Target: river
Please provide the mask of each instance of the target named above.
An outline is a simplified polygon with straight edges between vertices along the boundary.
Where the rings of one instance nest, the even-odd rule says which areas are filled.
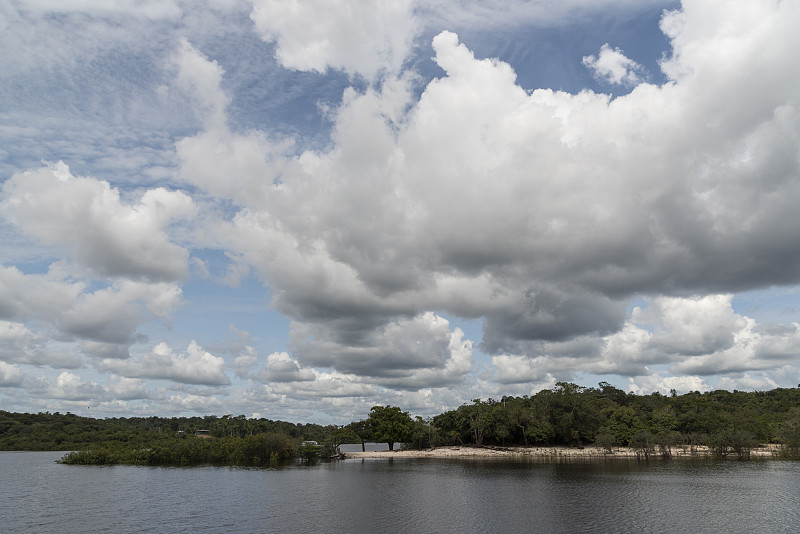
[[[553,464],[468,460],[400,459],[372,459],[323,462],[313,466],[295,465],[276,469],[107,467],[68,466],[55,463],[64,453],[0,452],[0,532],[7,533],[255,533],[270,532],[527,533],[657,533],[661,532],[800,533],[800,462],[786,461],[657,461],[653,462],[621,461]]]

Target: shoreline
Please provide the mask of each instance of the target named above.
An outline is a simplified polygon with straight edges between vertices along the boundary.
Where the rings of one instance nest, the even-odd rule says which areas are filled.
[[[492,447],[457,446],[447,446],[434,449],[382,451],[359,451],[342,453],[343,459],[386,459],[401,458],[414,459],[425,458],[448,459],[482,459],[539,460],[553,461],[582,460],[644,459],[643,455],[637,453],[632,447],[614,447],[611,453],[607,452],[601,447],[591,446],[582,448],[570,447]],[[713,459],[713,453],[706,446],[697,446],[693,452],[687,447],[673,447],[670,459]],[[778,459],[781,450],[780,445],[770,444],[762,447],[753,448],[750,453],[750,459]],[[654,452],[649,455],[648,459],[664,459],[660,453]],[[737,459],[736,453],[732,453],[727,456],[728,459]]]

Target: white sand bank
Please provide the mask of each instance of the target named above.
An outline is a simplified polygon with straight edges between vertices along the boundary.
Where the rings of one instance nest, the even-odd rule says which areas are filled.
[[[638,458],[634,449],[621,447],[615,449],[610,453],[599,447],[572,448],[562,447],[463,447],[439,447],[435,449],[355,452],[344,453],[345,458],[355,459],[360,458],[497,458],[520,459],[539,459],[546,460]],[[696,447],[694,454],[689,448],[675,447],[672,451],[672,458],[706,458],[711,457],[711,452],[705,447]],[[769,445],[751,450],[751,458],[769,458],[776,457],[780,449],[780,445]],[[660,458],[659,453],[651,454],[650,458]],[[736,458],[735,453],[728,456]]]

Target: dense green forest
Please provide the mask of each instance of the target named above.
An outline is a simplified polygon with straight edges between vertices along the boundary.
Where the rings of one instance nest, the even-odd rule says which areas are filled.
[[[26,414],[13,413],[0,410],[0,450],[24,450],[33,451],[81,449],[97,443],[114,443],[133,446],[143,446],[166,437],[192,436],[199,430],[208,430],[211,436],[217,438],[241,438],[254,435],[271,433],[284,435],[295,441],[311,440],[321,441],[336,427],[313,424],[300,424],[264,419],[247,419],[244,415],[234,416],[176,417],[172,418],[154,417],[111,418],[99,419],[78,416],[73,414],[48,413]]]
[[[756,444],[781,443],[785,454],[796,457],[800,451],[800,388],[778,389],[763,392],[717,391],[703,393],[634,395],[602,382],[595,388],[562,383],[531,396],[476,400],[431,418],[414,417],[394,406],[375,406],[365,419],[342,426],[291,423],[239,416],[176,418],[118,418],[96,419],[56,413],[22,414],[0,411],[0,450],[58,450],[81,451],[67,458],[73,463],[127,463],[157,465],[268,465],[282,459],[334,454],[340,444],[370,442],[401,443],[410,448],[425,448],[448,445],[477,446],[599,446],[611,451],[614,446],[632,447],[646,455],[669,456],[673,447],[707,447],[717,456],[735,455],[745,459]],[[198,430],[206,430],[211,439],[195,437]],[[307,441],[319,442],[319,447],[302,444]]]
[[[95,419],[71,414],[49,413],[23,414],[0,411],[0,450],[55,451],[76,451],[65,457],[66,463],[85,464],[196,465],[207,464],[222,465],[263,466],[305,455],[318,456],[319,448],[301,446],[303,441],[324,441],[336,427],[313,424],[296,424],[265,419],[248,419],[244,416],[218,416],[167,418],[160,417]],[[197,438],[198,431],[207,431],[210,439]]]
[[[606,383],[600,383],[598,388],[588,388],[569,383],[558,383],[555,388],[542,391],[531,397],[504,397],[499,400],[478,400],[432,418],[436,442],[454,444],[531,445],[535,444],[575,446],[596,445],[609,449],[615,446],[626,446],[641,449],[644,453],[657,452],[668,455],[670,448],[678,445],[707,446],[720,455],[732,452],[739,454],[759,443],[783,443],[787,452],[796,453],[800,447],[800,389],[777,389],[765,392],[717,391],[702,393],[637,395],[627,393]]]

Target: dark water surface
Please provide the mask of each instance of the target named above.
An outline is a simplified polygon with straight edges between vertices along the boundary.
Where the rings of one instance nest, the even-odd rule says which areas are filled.
[[[735,462],[644,462],[629,461],[547,464],[465,460],[364,459],[276,469],[105,467],[67,466],[54,463],[63,453],[0,452],[0,533],[25,533],[156,532],[160,533],[363,532],[429,533],[470,532],[509,533],[534,532],[671,533],[675,532],[766,533],[800,533],[800,462],[779,461]]]

